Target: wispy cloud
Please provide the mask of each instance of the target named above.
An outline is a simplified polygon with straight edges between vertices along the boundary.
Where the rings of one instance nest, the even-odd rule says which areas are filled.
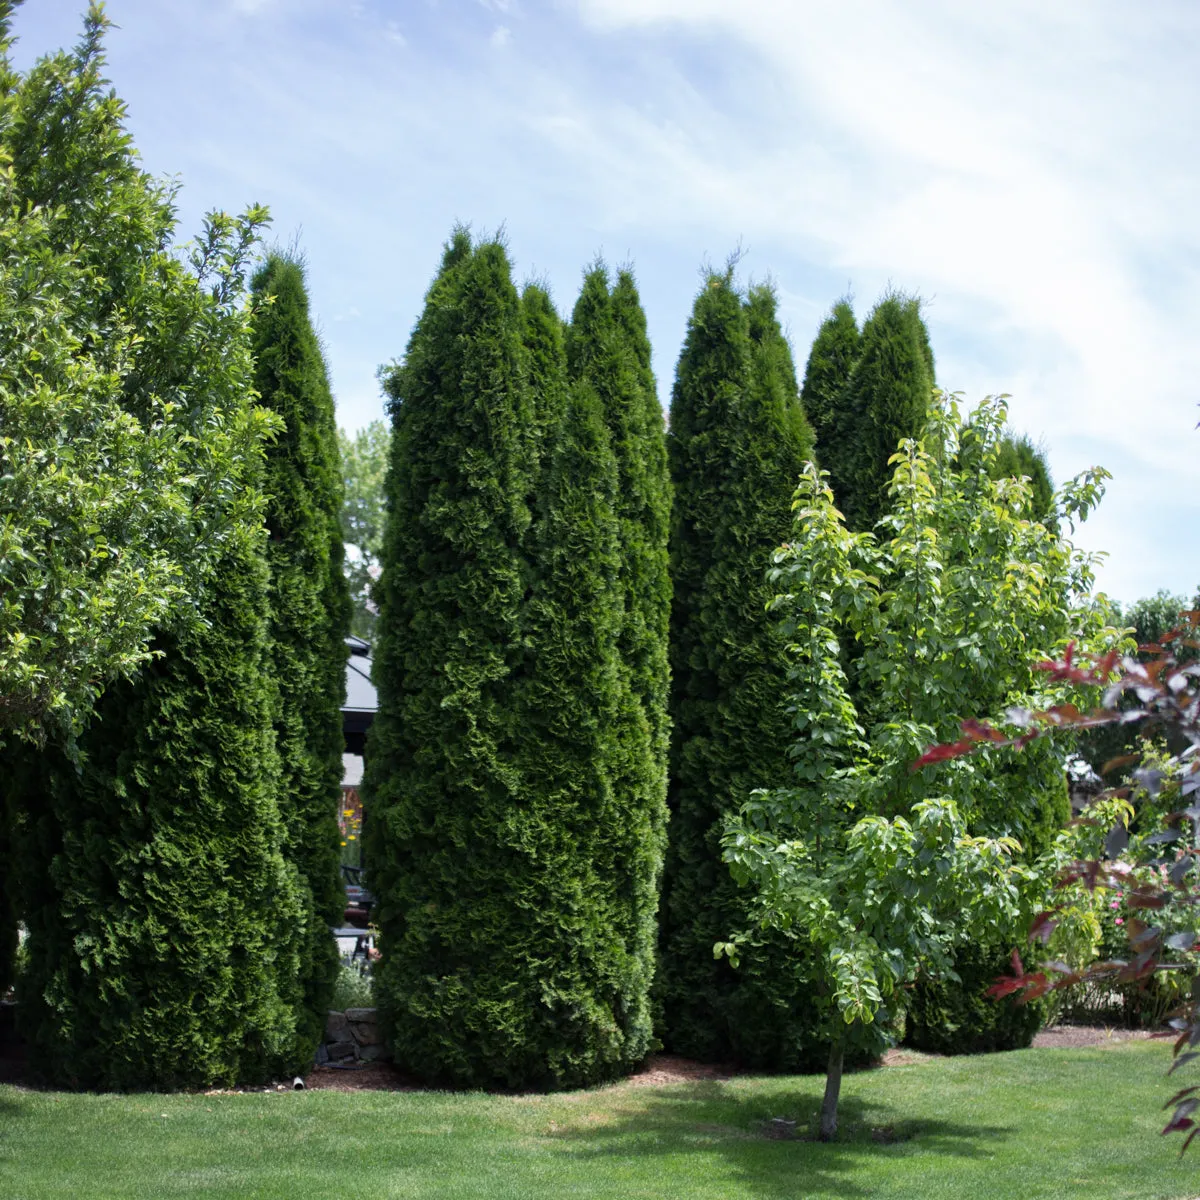
[[[151,170],[184,173],[184,227],[195,228],[200,207],[269,201],[281,236],[303,224],[316,310],[361,317],[331,322],[328,343],[343,422],[354,427],[380,413],[374,367],[402,351],[445,233],[456,218],[507,228],[520,273],[536,265],[569,308],[583,263],[600,249],[639,268],[664,398],[703,259],[718,261],[743,241],[748,271],[776,277],[800,362],[825,309],[849,287],[863,312],[888,283],[926,296],[941,382],[968,392],[1012,391],[1014,423],[1047,442],[1058,478],[1101,461],[1118,475],[1085,544],[1114,552],[1104,582],[1127,599],[1165,585],[1181,591],[1200,579],[1200,501],[1194,498],[1195,379],[1200,378],[1200,132],[1200,5],[1166,0],[1136,9],[1110,0],[965,5],[949,0],[841,0],[836,4],[757,0],[567,0],[551,5],[416,3],[398,9],[379,0],[220,0],[216,14],[209,0],[112,0],[111,75],[131,107],[132,130]],[[17,30],[38,49],[74,39],[78,23],[53,6],[27,5],[17,11]]]

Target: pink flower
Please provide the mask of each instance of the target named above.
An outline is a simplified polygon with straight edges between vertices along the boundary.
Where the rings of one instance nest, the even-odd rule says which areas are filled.
[[[1110,908],[1115,909],[1119,908],[1120,902],[1114,899],[1110,903]]]
[[[1117,917],[1115,920],[1115,924],[1119,926],[1124,924],[1123,918]]]

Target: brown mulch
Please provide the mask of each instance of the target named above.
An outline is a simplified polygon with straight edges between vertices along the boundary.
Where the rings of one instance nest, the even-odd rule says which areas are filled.
[[[393,1063],[379,1062],[354,1069],[343,1069],[327,1066],[313,1067],[303,1079],[308,1089],[348,1092],[367,1090],[404,1091],[421,1090],[421,1086]],[[659,1054],[650,1056],[642,1066],[618,1086],[629,1087],[661,1086],[679,1083],[728,1080],[738,1073],[735,1068],[701,1063],[675,1055]],[[1039,1048],[1071,1048],[1107,1045],[1152,1037],[1150,1031],[1098,1026],[1060,1025],[1036,1034],[1033,1045]],[[0,1046],[0,1082],[28,1086],[24,1047],[10,1043]],[[937,1057],[901,1048],[887,1051],[882,1060],[882,1066],[911,1065]]]
[[[420,1090],[420,1086],[392,1063],[373,1063],[363,1067],[350,1069],[326,1066],[314,1067],[305,1077],[305,1087],[316,1090],[354,1091],[365,1090],[390,1090],[405,1091]],[[651,1055],[642,1067],[622,1082],[622,1086],[659,1086],[675,1083],[730,1079],[735,1072],[730,1068],[702,1064],[676,1055]]]
[[[316,1066],[303,1078],[307,1089],[347,1092],[365,1090],[411,1091],[420,1089],[400,1069],[390,1062],[378,1062],[355,1068],[339,1068],[328,1066]]]
[[[1152,1030],[1134,1030],[1102,1026],[1089,1026],[1064,1024],[1043,1030],[1034,1037],[1033,1046],[1037,1048],[1070,1048],[1106,1045],[1118,1042],[1147,1039],[1153,1036]]]

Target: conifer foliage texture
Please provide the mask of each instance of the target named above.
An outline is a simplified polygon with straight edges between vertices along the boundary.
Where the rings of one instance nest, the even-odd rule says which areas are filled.
[[[747,895],[738,888],[721,856],[722,821],[759,787],[788,785],[790,721],[782,703],[787,677],[785,647],[766,608],[770,593],[765,577],[772,551],[788,534],[792,493],[804,461],[812,455],[812,438],[797,391],[792,355],[775,316],[775,298],[769,288],[756,288],[744,299],[729,273],[710,275],[696,299],[675,380],[668,445],[675,493],[670,554],[675,587],[671,632],[672,705],[671,820],[664,899],[661,990],[667,1045],[681,1054],[775,1068],[812,1067],[819,1051],[814,1014],[798,981],[795,944],[764,934],[736,970],[713,956],[713,946],[747,923]]]
[[[850,300],[840,300],[821,326],[810,350],[801,393],[804,412],[811,425],[823,468],[830,471],[832,487],[837,495],[840,474],[835,474],[835,466],[840,466],[837,434],[839,418],[846,401],[846,391],[852,369],[858,357],[860,334]]]
[[[918,299],[893,292],[879,301],[858,335],[849,302],[839,302],[821,328],[810,353],[803,394],[813,405],[818,454],[823,468],[828,470],[835,500],[852,530],[870,530],[887,509],[887,488],[893,472],[888,462],[903,439],[920,436],[934,385],[934,360]]]
[[[271,724],[275,693],[264,668],[267,581],[261,541],[248,529],[226,555],[219,589],[203,604],[203,622],[157,646],[164,654],[145,668],[136,682],[116,684],[101,700],[96,719],[81,740],[81,770],[59,752],[24,756],[27,771],[18,792],[28,798],[19,855],[24,865],[28,963],[20,982],[20,1015],[40,1072],[59,1084],[117,1089],[194,1087],[257,1081],[301,1065],[295,1058],[296,1015],[290,999],[298,973],[298,934],[304,919],[295,871],[284,861],[276,794],[278,767]]]
[[[858,358],[848,387],[846,413],[851,423],[840,431],[842,439],[853,439],[854,450],[845,484],[845,495],[834,497],[843,506],[850,529],[870,530],[887,509],[887,490],[894,469],[888,463],[903,439],[921,436],[934,383],[933,358],[917,299],[891,294],[879,302],[864,325]]]
[[[661,817],[627,786],[634,758],[645,771],[649,726],[620,653],[626,621],[621,584],[619,460],[597,391],[567,382],[560,320],[538,288],[518,299],[504,248],[459,231],[449,245],[402,364],[385,377],[394,421],[375,672],[381,706],[368,744],[366,859],[383,939],[376,995],[396,1057],[423,1078],[476,1086],[559,1087],[607,1078],[644,1055],[649,1039],[648,1001]]]
[[[174,564],[168,581],[148,570],[144,586],[163,589],[151,653],[138,678],[110,686],[73,750],[14,751],[4,766],[19,896],[28,936],[18,989],[19,1013],[38,1070],[58,1083],[113,1088],[194,1086],[258,1081],[293,1064],[295,1016],[285,997],[297,977],[296,932],[303,921],[293,872],[282,857],[273,730],[274,690],[263,661],[267,608],[260,453],[270,416],[247,402],[254,383],[242,279],[263,211],[251,208],[243,219],[214,213],[188,255],[175,254],[172,196],[141,170],[122,122],[124,109],[101,78],[104,12],[93,4],[77,51],[42,59],[3,99],[17,102],[5,127],[13,209],[56,214],[44,234],[48,255],[69,255],[80,274],[63,312],[80,336],[74,348],[104,362],[106,400],[119,403],[127,430],[178,429],[166,456],[149,458],[141,486],[127,488],[110,506],[109,518],[147,532],[125,552],[135,565],[165,545]],[[63,427],[59,469],[86,459],[91,424]],[[74,398],[81,376],[54,363],[54,394]],[[169,501],[146,519],[156,478]],[[65,544],[83,532],[57,514]],[[195,483],[181,495],[171,489],[185,479]]]
[[[343,550],[340,527],[342,487],[334,406],[322,353],[310,319],[303,265],[297,260],[273,253],[256,273],[251,288],[257,305],[254,326],[255,381],[261,404],[279,416],[284,425],[266,452],[266,473],[270,623],[269,668],[279,691],[274,730],[280,762],[279,805],[286,839],[285,854],[297,871],[305,908],[300,968],[297,1059],[308,1061],[322,1035],[338,965],[337,949],[329,929],[341,922],[344,899],[339,866],[339,835],[336,816],[341,794],[343,736],[341,708],[345,696],[344,639],[349,630],[350,596],[342,566]]]

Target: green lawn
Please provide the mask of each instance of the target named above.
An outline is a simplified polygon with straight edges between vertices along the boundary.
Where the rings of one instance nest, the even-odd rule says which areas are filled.
[[[821,1197],[1006,1198],[1072,1197],[1176,1200],[1200,1195],[1200,1151],[1178,1160],[1179,1140],[1159,1138],[1160,1106],[1174,1088],[1163,1076],[1170,1052],[1163,1043],[1132,1042],[1084,1050],[1041,1050],[949,1060],[929,1060],[850,1075],[842,1092],[843,1140],[835,1144],[769,1140],[762,1123],[777,1115],[809,1122],[816,1116],[822,1077],[748,1078],[655,1087],[620,1086],[555,1096],[497,1097],[480,1094],[291,1092],[237,1095],[79,1095],[0,1088],[0,1196],[12,1200],[46,1197],[314,1197],[609,1197],[732,1198]]]

